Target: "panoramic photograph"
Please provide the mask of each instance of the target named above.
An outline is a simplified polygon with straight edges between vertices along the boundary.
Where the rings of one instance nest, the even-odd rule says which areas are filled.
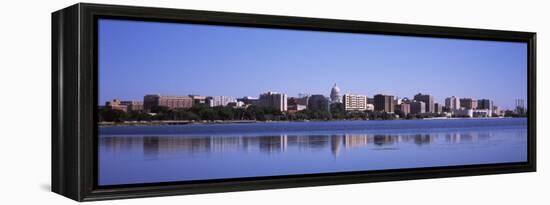
[[[98,185],[102,186],[280,176],[477,165],[527,162],[527,60],[527,43],[513,42],[300,30],[107,19],[98,19],[98,99],[97,103],[98,149]]]

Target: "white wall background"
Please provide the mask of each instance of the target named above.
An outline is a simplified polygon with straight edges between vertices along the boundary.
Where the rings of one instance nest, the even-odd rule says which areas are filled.
[[[550,74],[547,70],[550,28],[548,21],[550,8],[545,1],[518,1],[496,0],[487,1],[465,0],[449,2],[435,0],[397,1],[349,1],[345,0],[331,1],[265,0],[234,0],[230,1],[200,0],[193,1],[175,0],[154,1],[138,0],[100,0],[93,3],[104,3],[252,13],[389,22],[526,31],[538,32],[538,151],[538,173],[466,177],[319,187],[183,196],[93,202],[97,204],[251,204],[257,205],[282,204],[426,204],[528,204],[536,202],[550,201],[548,195],[550,176],[548,160],[550,145],[545,138],[549,135],[548,120],[550,110],[546,106],[549,102]],[[0,204],[70,204],[74,202],[50,192],[50,115],[50,13],[75,3],[67,0],[45,1],[2,1],[0,9],[0,141]]]

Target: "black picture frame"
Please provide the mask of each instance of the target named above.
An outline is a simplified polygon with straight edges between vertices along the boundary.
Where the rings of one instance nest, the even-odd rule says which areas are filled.
[[[52,13],[52,165],[52,191],[77,201],[83,201],[175,195],[281,188],[343,184],[448,177],[527,172],[536,172],[536,33],[479,29],[386,23],[265,15],[204,11],[80,3]],[[528,161],[524,163],[493,164],[406,169],[328,174],[316,174],[270,177],[261,177],[231,180],[218,180],[198,181],[190,183],[164,183],[101,187],[97,185],[97,67],[97,21],[99,17],[157,21],[273,28],[395,35],[521,42],[528,44],[528,148]]]

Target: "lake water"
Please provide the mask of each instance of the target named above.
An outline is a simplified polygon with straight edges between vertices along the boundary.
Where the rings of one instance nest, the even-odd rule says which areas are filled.
[[[499,163],[527,161],[527,120],[523,118],[503,119],[406,120],[380,121],[283,122],[238,124],[211,124],[156,126],[135,126],[99,127],[99,185],[107,185],[183,181],[248,177],[374,170]]]

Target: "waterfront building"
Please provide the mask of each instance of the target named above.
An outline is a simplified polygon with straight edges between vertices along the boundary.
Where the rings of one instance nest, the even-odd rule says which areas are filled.
[[[488,110],[492,109],[493,105],[493,101],[488,99],[479,99],[477,105],[477,109],[490,109]]]
[[[144,105],[144,109],[146,112],[150,112],[153,107],[158,106],[158,101],[160,97],[160,95],[156,94],[151,94],[149,95],[145,95],[143,101]]]
[[[517,99],[516,98],[515,103],[516,106],[514,111],[517,115],[518,114],[522,115],[526,113],[525,104],[525,103],[524,99]]]
[[[223,106],[227,106],[228,104],[233,102],[237,102],[236,98],[235,97],[227,96],[212,96],[208,98],[207,97],[206,103],[211,107]]]
[[[472,118],[473,116],[474,109],[473,111],[473,109],[469,109],[461,108],[453,111],[453,115],[451,116],[456,117],[463,117]]]
[[[335,83],[331,90],[330,99],[331,99],[331,103],[342,103],[342,97],[340,95],[340,90]]]
[[[473,110],[472,116],[475,117],[491,117],[492,112],[491,111],[490,109],[475,109],[477,110]]]
[[[194,105],[197,104],[206,104],[207,98],[208,98],[207,96],[193,95],[188,95],[193,99],[193,103]]]
[[[157,106],[160,107],[166,107],[169,109],[174,109],[191,108],[193,104],[193,100],[191,97],[187,96],[172,96],[150,95],[145,95],[143,100],[144,106],[144,110],[150,112],[152,108]]]
[[[434,107],[434,101],[433,96],[426,94],[418,93],[418,94],[414,96],[414,100],[424,102],[426,107],[425,108],[426,111],[425,112],[429,113],[433,113],[435,112]]]
[[[158,105],[161,106],[167,107],[170,109],[190,108],[191,108],[193,104],[193,100],[191,97],[187,96],[160,96]]]
[[[288,105],[288,112],[293,113],[303,110],[306,110],[309,97],[310,96],[302,96],[300,97],[292,97],[288,98],[287,107]]]
[[[271,92],[264,93],[260,95],[259,100],[259,106],[267,107],[271,107],[276,109],[282,112],[287,110],[287,95],[282,93],[273,92],[269,91]]]
[[[381,111],[389,113],[393,113],[395,107],[394,96],[388,95],[378,94],[374,96],[374,106],[376,111]]]
[[[107,108],[115,110],[119,110],[125,112],[129,111],[128,110],[126,105],[122,105],[120,100],[116,99],[112,99],[114,100],[108,101],[105,104],[105,108]]]
[[[524,99],[516,99],[515,102],[516,107],[525,108],[525,103]]]
[[[311,110],[322,110],[327,111],[329,106],[329,101],[325,96],[320,94],[315,94],[317,95],[311,95],[309,98],[307,108]]]
[[[443,105],[439,103],[434,103],[434,113],[439,113],[437,114],[441,113],[445,112],[443,110]]]
[[[478,109],[488,110],[489,111],[488,116],[491,117],[493,112],[492,111],[494,104],[493,106],[493,101],[488,99],[481,99],[477,101],[479,102],[478,103],[477,108]]]
[[[410,113],[413,114],[422,114],[426,112],[426,103],[422,101],[414,100],[410,103]]]
[[[411,104],[407,103],[400,103],[395,106],[396,108],[396,110],[398,110],[404,113],[405,116],[409,114],[410,112],[411,114]]]
[[[452,96],[445,99],[445,107],[449,109],[449,111],[457,110],[461,108],[460,100],[459,98],[455,96]]]
[[[477,109],[477,104],[478,104],[476,99],[472,98],[460,98],[460,105],[462,108],[469,109]]]
[[[127,111],[143,111],[144,109],[143,101],[120,101],[121,106],[122,105],[125,105],[127,107]]]
[[[493,117],[497,117],[502,116],[502,114],[500,108],[500,107],[493,105],[492,110],[492,115]]]
[[[344,108],[346,111],[363,111],[367,109],[367,97],[363,95],[356,95],[350,94],[346,94],[343,96],[343,100]]]

